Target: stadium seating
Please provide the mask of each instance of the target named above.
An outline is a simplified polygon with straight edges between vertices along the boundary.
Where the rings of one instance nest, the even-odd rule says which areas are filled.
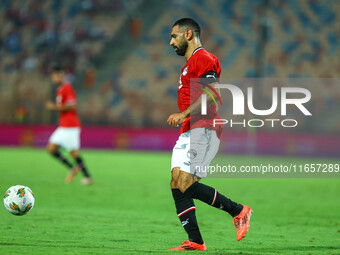
[[[202,0],[200,1],[172,1],[172,5],[164,15],[155,24],[151,31],[145,35],[140,45],[121,66],[119,84],[124,91],[134,91],[139,90],[139,97],[153,102],[156,107],[164,107],[165,111],[159,111],[156,125],[166,125],[165,120],[170,113],[177,110],[175,102],[176,97],[177,83],[181,68],[185,62],[185,58],[179,58],[169,46],[171,26],[176,19],[188,16],[195,18],[201,24],[203,31],[202,40],[206,49],[218,56],[222,66],[222,81],[231,78],[251,78],[260,76],[271,77],[316,77],[337,77],[340,69],[338,36],[336,33],[339,21],[335,11],[340,5],[330,1],[322,5],[322,12],[318,11],[318,1],[270,1],[268,7],[260,6],[261,1],[214,1]],[[256,63],[261,25],[268,30],[265,40],[265,47],[262,58],[264,68],[262,73],[257,73]],[[320,97],[322,101],[334,102],[333,96],[339,90],[336,86],[330,87],[320,86],[320,88],[313,88],[313,95]],[[329,110],[330,103],[327,103],[320,112],[316,109],[312,111],[321,115]],[[260,10],[266,10],[266,19],[260,18]],[[272,99],[269,92],[270,98],[264,98],[264,102]],[[312,127],[306,127],[309,131]],[[141,114],[140,119],[145,117]]]
[[[117,31],[127,19],[127,15],[132,7],[136,8],[141,1],[134,1],[134,3],[118,0],[113,1],[109,0],[94,1],[90,0],[55,0],[51,1],[33,0],[24,1],[16,0],[5,0],[0,2],[0,19],[2,24],[0,32],[0,59],[0,103],[0,108],[7,106],[7,115],[0,119],[0,121],[16,121],[12,114],[17,108],[25,107],[25,118],[20,121],[29,122],[47,122],[52,120],[45,114],[40,114],[40,118],[32,118],[33,111],[42,112],[43,107],[33,110],[35,104],[43,105],[44,101],[51,97],[51,93],[47,88],[48,83],[47,76],[52,62],[61,62],[67,69],[68,79],[73,82],[75,73],[83,72],[91,67],[92,58],[101,53],[106,43],[112,39]],[[25,91],[31,91],[34,97],[25,99],[30,107],[22,106],[16,86]],[[9,100],[13,100],[10,105],[4,103]],[[46,92],[43,97],[39,96],[42,92]]]

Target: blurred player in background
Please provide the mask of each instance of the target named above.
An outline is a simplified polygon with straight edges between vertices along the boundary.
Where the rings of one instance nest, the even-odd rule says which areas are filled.
[[[202,238],[195,215],[195,205],[193,199],[198,199],[214,207],[229,213],[233,217],[233,221],[237,231],[237,240],[240,241],[248,231],[252,209],[248,206],[236,203],[221,194],[216,189],[198,182],[200,179],[206,177],[207,172],[193,172],[193,165],[202,166],[209,166],[211,161],[215,156],[219,147],[223,126],[212,127],[213,119],[219,118],[214,101],[218,100],[219,96],[218,92],[211,87],[219,81],[221,69],[219,60],[213,55],[205,50],[202,46],[200,40],[200,27],[196,21],[190,18],[184,18],[176,21],[172,28],[170,46],[173,47],[178,55],[186,57],[187,63],[183,68],[179,79],[178,98],[178,105],[181,112],[170,115],[167,121],[169,125],[176,126],[182,125],[180,132],[180,136],[173,150],[171,166],[172,172],[171,188],[178,216],[184,228],[188,235],[189,240],[185,241],[179,246],[169,250],[206,250],[206,245]],[[192,94],[193,84],[190,82],[194,79],[204,80],[203,89],[209,89],[210,93],[214,98],[208,96],[207,105],[208,117],[204,117],[199,114],[201,110],[201,98],[202,90],[197,89],[198,93]]]
[[[84,185],[89,185],[93,184],[93,180],[90,176],[84,163],[79,153],[80,145],[80,139],[81,125],[76,110],[77,108],[76,95],[70,83],[65,82],[65,72],[61,66],[54,66],[51,75],[52,82],[57,86],[56,103],[50,101],[46,102],[46,108],[50,110],[59,111],[60,117],[59,122],[59,126],[50,137],[47,147],[48,152],[70,169],[70,173],[65,179],[65,183],[70,183],[81,170],[84,176],[80,183]],[[77,165],[73,166],[62,154],[59,148],[63,148],[68,151],[75,161]]]

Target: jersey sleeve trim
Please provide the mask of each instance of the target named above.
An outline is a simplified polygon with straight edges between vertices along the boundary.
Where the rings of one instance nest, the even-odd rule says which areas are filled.
[[[214,71],[208,71],[208,72],[201,76],[200,78],[200,82],[202,82],[204,84],[209,84],[215,82],[219,82],[219,79],[217,73]]]

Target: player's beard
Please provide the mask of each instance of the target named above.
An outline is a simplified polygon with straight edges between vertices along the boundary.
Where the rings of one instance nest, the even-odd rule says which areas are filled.
[[[185,41],[183,37],[183,41],[180,42],[179,45],[174,47],[177,54],[177,55],[182,56],[184,56],[187,50],[188,46],[188,44],[186,40]]]

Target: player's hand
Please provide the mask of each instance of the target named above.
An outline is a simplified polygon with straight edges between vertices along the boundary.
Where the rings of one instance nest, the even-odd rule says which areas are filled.
[[[167,121],[168,124],[172,126],[179,126],[181,123],[185,121],[186,117],[184,113],[175,113],[171,115],[170,115]]]
[[[45,103],[45,107],[50,110],[56,110],[57,109],[56,104],[50,101],[48,101]]]

